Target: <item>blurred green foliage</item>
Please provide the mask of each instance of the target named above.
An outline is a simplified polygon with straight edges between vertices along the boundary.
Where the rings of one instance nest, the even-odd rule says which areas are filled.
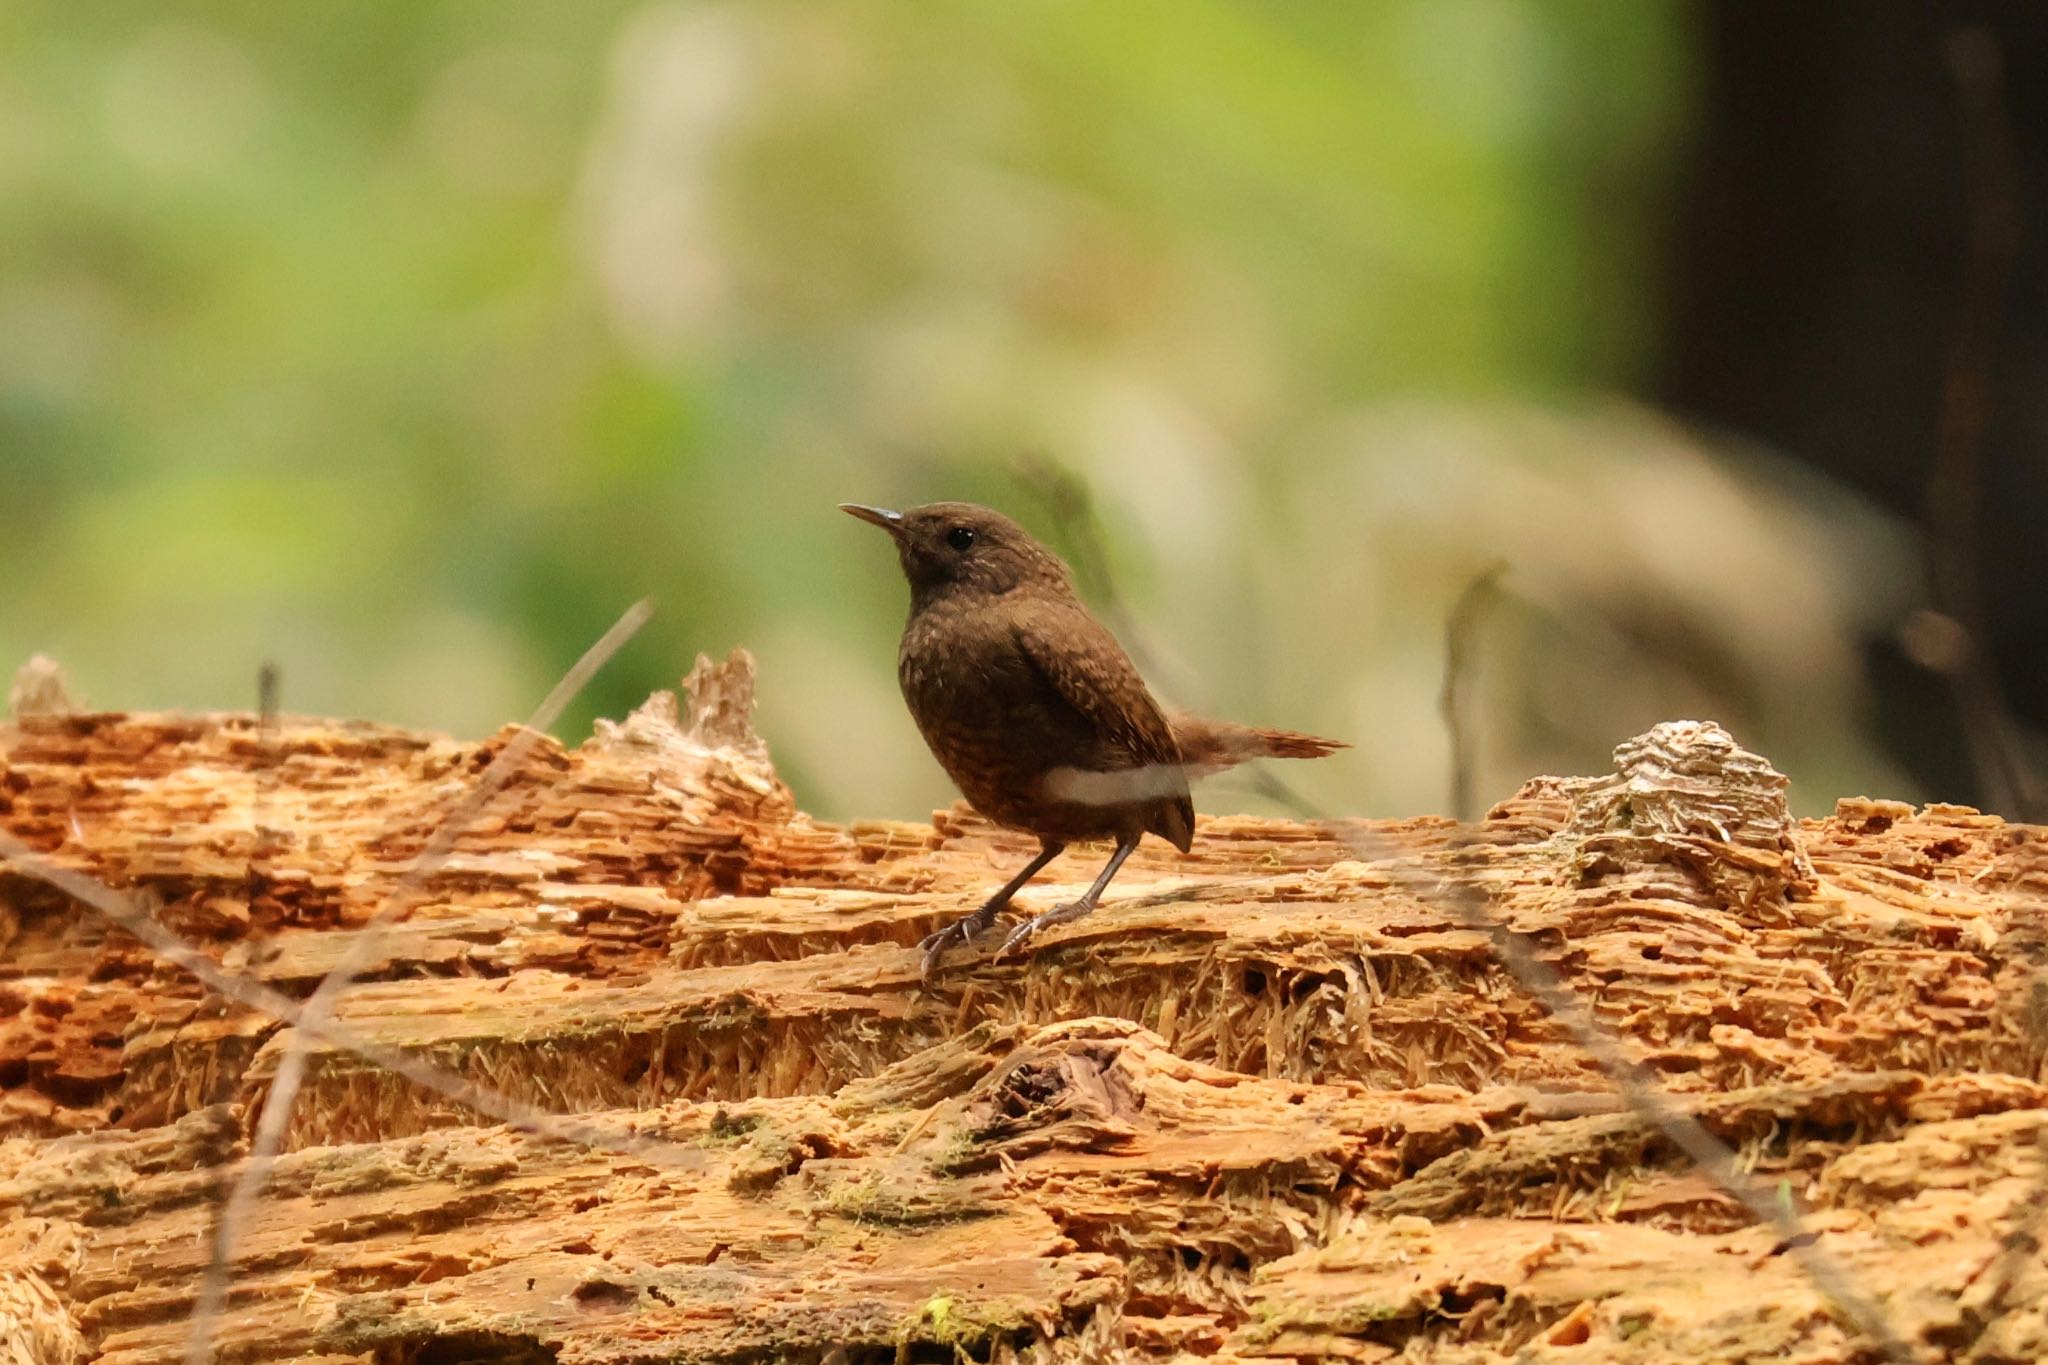
[[[631,599],[653,593],[658,620],[596,683],[567,729],[625,710],[704,651],[749,643],[763,656],[763,727],[802,796],[828,813],[904,813],[945,794],[891,692],[900,592],[886,549],[833,504],[980,496],[1060,535],[1010,469],[1020,454],[1050,454],[1098,490],[1128,595],[1186,650],[1210,702],[1355,732],[1377,706],[1347,681],[1373,642],[1261,679],[1259,583],[1236,568],[1362,451],[1321,438],[1333,420],[1391,396],[1564,401],[1628,385],[1656,327],[1656,231],[1692,79],[1684,10],[1675,6],[1463,0],[963,4],[304,3],[17,0],[0,10],[0,563],[0,656],[57,655],[94,705],[246,707],[260,660],[281,663],[287,706],[477,733],[519,715]],[[1480,548],[1415,571],[1450,592]],[[1325,541],[1289,573],[1346,579]],[[1419,688],[1434,687],[1430,646],[1414,647]],[[1192,548],[1180,560],[1160,545],[1185,525]]]

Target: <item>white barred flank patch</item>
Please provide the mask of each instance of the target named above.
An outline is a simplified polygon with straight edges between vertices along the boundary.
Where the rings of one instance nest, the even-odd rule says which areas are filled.
[[[1187,775],[1180,764],[1154,764],[1103,772],[1064,765],[1050,769],[1043,778],[1043,792],[1051,799],[1092,806],[1118,806],[1156,800],[1178,798],[1188,794]]]

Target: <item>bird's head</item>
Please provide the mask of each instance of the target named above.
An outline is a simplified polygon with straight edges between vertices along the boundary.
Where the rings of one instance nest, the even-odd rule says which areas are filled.
[[[895,540],[903,570],[912,587],[914,605],[951,590],[998,596],[1024,587],[1072,591],[1066,566],[1013,520],[986,507],[964,502],[939,502],[897,512],[855,504],[841,504],[841,510],[884,529]]]

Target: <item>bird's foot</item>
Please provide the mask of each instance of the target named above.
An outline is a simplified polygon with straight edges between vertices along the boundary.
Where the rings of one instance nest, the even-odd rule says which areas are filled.
[[[1019,947],[1041,930],[1078,919],[1090,913],[1096,906],[1086,899],[1057,905],[1047,911],[1024,920],[1016,926],[997,951],[992,960],[1000,961],[1014,949]]]
[[[966,946],[990,925],[992,918],[978,911],[960,918],[922,939],[917,946],[923,953],[919,976],[923,983],[929,984],[935,975],[947,948],[956,944]]]

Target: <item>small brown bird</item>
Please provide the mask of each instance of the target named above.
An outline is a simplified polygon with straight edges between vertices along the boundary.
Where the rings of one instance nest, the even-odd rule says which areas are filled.
[[[1078,599],[1065,563],[1004,515],[974,504],[944,501],[899,512],[847,503],[841,509],[890,532],[912,590],[910,614],[899,648],[899,680],[907,705],[934,755],[975,810],[999,824],[1036,835],[1042,850],[978,909],[924,940],[923,974],[929,979],[950,944],[968,942],[985,930],[1024,884],[1074,840],[1114,839],[1116,846],[1101,874],[1080,898],[1019,923],[996,954],[1000,958],[1040,929],[1086,915],[1145,833],[1155,834],[1186,853],[1195,829],[1188,780],[1257,757],[1320,757],[1346,745],[1315,736],[1163,714],[1124,650]]]

